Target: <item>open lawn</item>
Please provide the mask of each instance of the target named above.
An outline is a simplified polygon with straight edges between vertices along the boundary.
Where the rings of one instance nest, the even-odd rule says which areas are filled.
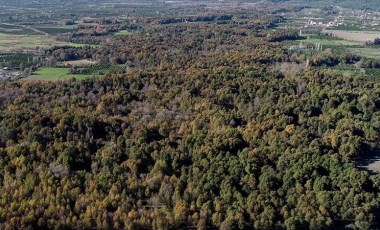
[[[75,78],[78,79],[83,79],[92,77],[94,75],[77,75],[69,74],[69,68],[57,68],[45,67],[41,67],[30,76],[24,79],[25,80],[44,80],[51,81],[67,79]]]

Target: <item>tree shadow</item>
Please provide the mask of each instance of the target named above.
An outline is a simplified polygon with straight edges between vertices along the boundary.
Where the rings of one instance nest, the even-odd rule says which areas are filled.
[[[380,171],[380,150],[375,150],[371,152],[371,153],[361,157],[354,159],[355,165],[356,163],[356,167],[364,169],[372,173],[379,173]]]

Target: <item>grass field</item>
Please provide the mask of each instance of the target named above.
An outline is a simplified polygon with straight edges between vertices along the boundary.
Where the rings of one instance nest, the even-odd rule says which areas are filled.
[[[334,39],[316,38],[309,38],[311,39],[299,40],[305,43],[315,44],[319,43],[323,46],[345,46],[343,47],[352,46],[358,46],[362,45],[360,42],[350,41],[338,39]]]
[[[350,51],[355,52],[362,56],[369,58],[371,58],[380,59],[380,49],[378,48],[372,48],[366,47],[368,48],[349,48]]]
[[[73,78],[80,79],[84,79],[92,77],[94,75],[77,75],[69,74],[69,68],[57,68],[45,67],[41,67],[30,76],[24,79],[25,80],[44,80],[51,81],[69,79]]]

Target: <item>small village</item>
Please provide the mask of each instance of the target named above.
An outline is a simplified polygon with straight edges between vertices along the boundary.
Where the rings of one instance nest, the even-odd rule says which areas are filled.
[[[344,21],[344,17],[342,16],[337,16],[339,17],[335,17],[335,19],[326,23],[322,22],[323,21],[318,21],[318,19],[314,19],[313,17],[307,18],[306,16],[305,18],[307,21],[306,25],[305,23],[305,28],[314,27],[334,27],[341,26],[345,25]]]
[[[335,7],[330,6],[338,11],[333,13],[337,15],[333,18],[325,17],[313,17],[316,15],[310,16],[306,16],[302,19],[306,20],[304,27],[307,28],[316,27],[323,28],[327,28],[345,26],[357,26],[363,29],[365,28],[378,27],[380,24],[380,12],[376,11],[358,10],[347,9],[335,6]]]

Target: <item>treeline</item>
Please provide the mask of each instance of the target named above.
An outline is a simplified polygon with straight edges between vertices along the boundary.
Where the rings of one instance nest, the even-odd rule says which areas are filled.
[[[302,38],[297,31],[280,30],[278,31],[268,33],[267,37],[269,38],[269,41],[274,42],[280,42],[286,40],[297,40]]]
[[[23,70],[26,68],[30,68],[36,65],[38,62],[37,58],[33,54],[29,53],[3,53],[1,54],[0,55],[0,67],[20,68],[18,69]]]
[[[224,21],[228,21],[232,19],[232,15],[210,15],[206,16],[199,16],[183,18],[168,18],[160,20],[159,23],[162,24],[180,23],[185,22],[205,22]]]
[[[380,38],[375,38],[374,41],[369,41],[365,42],[366,45],[371,47],[375,46],[373,47],[379,47],[380,45]]]

